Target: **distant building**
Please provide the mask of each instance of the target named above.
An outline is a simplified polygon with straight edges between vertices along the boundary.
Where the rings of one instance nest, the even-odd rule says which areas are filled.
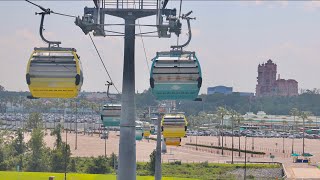
[[[254,96],[254,93],[248,92],[238,92],[240,96]]]
[[[257,80],[258,84],[256,86],[256,96],[269,96],[273,95],[275,90],[275,86],[277,70],[277,65],[270,60],[270,59],[267,61],[268,62],[261,65],[259,63],[258,70],[258,75]]]
[[[291,79],[287,80],[283,79],[280,79],[280,76],[279,78],[276,82],[276,85],[275,90],[277,95],[280,96],[293,96],[298,95],[298,82],[295,80]]]
[[[208,87],[207,89],[207,93],[208,95],[218,93],[227,95],[228,94],[232,94],[233,92],[233,87],[221,86],[217,86],[213,87]]]
[[[287,80],[283,79],[280,79],[280,74],[277,80],[277,77],[276,79],[277,71],[277,65],[270,60],[266,61],[268,62],[261,65],[259,63],[258,69],[258,73],[256,89],[256,96],[260,97],[263,96],[293,96],[298,95],[298,82],[295,80],[291,79]]]

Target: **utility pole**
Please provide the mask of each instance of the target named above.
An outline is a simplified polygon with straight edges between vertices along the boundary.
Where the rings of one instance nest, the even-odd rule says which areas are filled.
[[[232,117],[231,121],[232,119],[232,165],[234,162],[233,163],[234,159],[234,117]]]
[[[252,152],[254,152],[254,137],[252,137]],[[253,157],[253,153],[251,153],[251,157]]]
[[[64,169],[65,173],[64,171],[65,179],[66,180],[67,180],[67,147],[68,143],[67,140],[67,136],[68,132],[67,132],[66,128],[64,128],[65,130],[65,134],[66,134],[65,138],[66,142],[65,149],[65,160],[64,160],[65,162],[64,167],[65,165]],[[65,113],[66,109],[65,105],[66,107],[65,103],[66,104],[64,100],[64,110],[63,119],[64,125],[66,121],[65,120]]]
[[[155,173],[155,180],[160,180],[162,179],[162,175],[161,158],[161,124],[162,114],[159,113],[157,124],[157,141],[156,150]]]
[[[247,147],[246,149],[247,141],[247,136],[245,136],[245,153],[244,166],[245,164],[244,171],[244,180],[246,180],[246,168],[247,154]]]
[[[135,57],[135,38],[136,34],[135,29],[137,19],[150,16],[157,15],[156,25],[157,29],[158,37],[162,37],[171,38],[171,31],[179,35],[181,32],[181,24],[179,20],[176,16],[176,9],[166,9],[166,6],[169,0],[165,0],[163,4],[160,3],[160,0],[148,1],[144,4],[144,0],[135,1],[113,0],[106,1],[104,0],[93,0],[95,4],[96,8],[85,8],[83,18],[78,17],[75,22],[82,30],[86,34],[93,30],[95,36],[108,36],[104,30],[105,20],[105,15],[115,16],[124,19],[125,24],[124,41],[124,57],[123,74],[121,108],[120,134],[119,149],[119,157],[118,180],[136,180],[136,152],[135,129],[135,120],[136,116],[135,107]],[[164,20],[171,22],[167,24],[163,22]],[[144,34],[140,33],[141,37]]]
[[[78,133],[77,124],[78,118],[77,105],[77,101],[76,104],[76,116],[75,129],[76,136],[75,137],[75,150],[77,150],[77,137]]]
[[[107,142],[108,132],[107,134],[108,130],[107,132],[105,128],[104,127],[105,130],[105,134],[106,132],[105,137],[105,153],[104,151],[105,155],[105,158],[107,158],[107,151],[106,153],[107,149]]]

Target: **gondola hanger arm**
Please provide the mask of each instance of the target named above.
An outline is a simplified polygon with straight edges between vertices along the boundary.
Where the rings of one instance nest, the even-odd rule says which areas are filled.
[[[182,15],[181,18],[185,20],[187,20],[188,30],[188,37],[189,35],[187,42],[185,42],[185,43],[181,45],[172,46],[170,47],[174,50],[181,50],[189,44],[192,38],[192,34],[190,20],[194,20],[197,18],[192,18],[188,16],[193,12],[191,11],[187,13]]]

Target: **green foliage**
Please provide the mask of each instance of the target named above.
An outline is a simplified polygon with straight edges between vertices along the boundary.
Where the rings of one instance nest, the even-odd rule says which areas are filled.
[[[27,167],[26,166],[27,171],[33,171],[35,172],[46,171],[49,169],[48,166],[49,159],[48,158],[49,149],[45,147],[44,140],[43,141],[44,135],[44,134],[41,129],[37,128],[35,130],[34,128],[31,134],[31,138],[29,142],[28,141],[28,146],[31,152],[28,160]]]
[[[16,135],[17,137],[13,140],[12,145],[15,151],[14,150],[14,155],[23,155],[21,154],[25,153],[26,149],[27,148],[25,143],[24,141],[24,137],[22,129],[18,129],[16,133]]]
[[[62,141],[61,132],[62,127],[61,124],[58,124],[51,133],[50,135],[52,136],[56,136],[56,140],[55,145],[58,149],[59,147],[60,149]]]
[[[118,158],[116,154],[114,153],[112,153],[110,157],[110,161],[108,162],[110,162],[110,166],[112,167],[116,167],[118,163]]]
[[[41,128],[43,127],[42,114],[37,112],[32,112],[34,113],[30,113],[26,126],[26,128],[31,129],[36,129]]]
[[[4,152],[2,148],[0,148],[0,170],[6,170],[7,168],[7,166],[5,162],[5,157]]]
[[[87,173],[94,174],[103,174],[110,173],[111,171],[110,166],[107,165],[109,164],[107,160],[104,156],[100,156],[96,158],[92,158],[91,164],[89,165],[88,165],[87,169]]]
[[[137,93],[135,97],[136,99],[136,106],[139,107],[144,108],[150,106],[156,106],[157,104],[156,99],[153,95],[151,91],[151,88],[148,88],[150,89],[144,91],[143,93],[138,94]]]
[[[172,165],[181,165],[183,163],[180,161],[175,161],[170,163]]]
[[[151,173],[153,176],[155,172],[155,168],[156,156],[156,150],[152,150],[154,151],[149,155],[150,159],[150,162],[148,164],[150,173]]]
[[[51,171],[54,172],[64,172],[65,170],[65,166],[67,167],[70,161],[71,152],[70,150],[70,146],[65,144],[66,143],[61,143],[61,145],[56,148],[57,149],[52,150],[50,158],[51,158]]]
[[[76,160],[75,159],[71,159],[69,170],[71,172],[77,172],[76,165]]]
[[[49,176],[54,176],[56,180],[60,180],[64,179],[64,173],[53,173],[25,172],[20,172],[4,171],[0,171],[0,175],[1,179],[10,180],[47,180]],[[88,174],[72,173],[68,173],[67,175],[67,179],[70,180],[116,180],[116,175],[112,175],[92,174]],[[170,177],[164,177],[161,179],[166,180],[200,180],[198,179],[193,179]],[[154,177],[148,176],[142,176],[144,177],[139,176],[138,175],[137,180],[154,180]]]
[[[6,91],[5,90],[5,88],[4,87],[0,85],[0,92]]]
[[[228,95],[219,94],[205,95],[201,95],[203,102],[183,101],[176,105],[179,110],[186,112],[187,115],[197,115],[200,111],[204,111],[210,113],[215,109],[220,106],[224,107],[225,105],[227,109],[233,109],[242,114],[244,114],[250,110],[255,113],[261,110],[265,111],[267,114],[282,115],[289,115],[292,108],[297,108],[306,111],[310,111],[314,114],[320,114],[320,94],[314,93],[304,93],[298,96],[286,97],[260,97],[262,98],[254,97],[249,97],[241,96],[236,93]]]

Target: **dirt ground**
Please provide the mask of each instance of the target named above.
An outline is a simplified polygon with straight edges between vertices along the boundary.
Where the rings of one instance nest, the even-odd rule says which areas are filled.
[[[224,151],[224,155],[221,155],[221,150],[184,145],[186,143],[190,143],[214,146],[218,146],[218,138],[214,136],[191,136],[182,139],[182,146],[176,147],[167,146],[167,154],[163,154],[162,158],[164,162],[178,160],[185,162],[202,162],[206,161],[211,162],[220,162],[231,161],[231,151]],[[290,164],[293,160],[291,156],[290,157],[292,146],[292,139],[284,139],[284,147],[282,138],[255,138],[247,137],[247,150],[252,150],[252,145],[254,142],[254,150],[267,153],[264,155],[255,155],[247,154],[248,161],[259,161],[272,162],[272,161]],[[71,148],[72,156],[78,156],[83,157],[104,155],[105,149],[105,141],[95,134],[93,136],[89,135],[78,134],[77,143],[77,149],[75,149],[76,136],[73,132],[68,134],[68,142]],[[149,156],[156,147],[156,141],[143,139],[142,141],[136,141],[137,161],[149,161]],[[320,140],[316,139],[305,139],[305,151],[314,155],[311,159],[312,163],[313,164],[320,161],[320,148],[319,144]],[[106,142],[107,156],[114,152],[114,153],[118,154],[119,142],[119,132],[110,132],[109,138]],[[294,139],[294,153],[302,153],[302,139]],[[54,137],[47,135],[45,139],[47,146],[52,147],[54,146]],[[238,152],[234,152],[234,161],[244,161],[244,153],[238,154]],[[231,148],[231,137],[226,137],[224,142],[225,146]],[[234,141],[234,148],[238,150],[239,138],[235,136]],[[241,145],[240,144],[241,149],[245,149],[245,138],[241,137],[240,141]],[[270,153],[275,156],[274,160],[270,158]],[[26,140],[30,139],[29,135],[26,135]],[[65,132],[62,136],[65,142]],[[283,146],[284,148],[284,154],[283,151]]]
[[[267,155],[255,155],[247,154],[247,161],[254,162],[280,162],[284,164],[288,177],[294,177],[301,176],[306,177],[305,174],[313,169],[313,171],[319,171],[315,167],[318,161],[320,163],[320,148],[319,144],[320,140],[316,139],[305,139],[305,152],[313,154],[310,165],[293,163],[293,158],[291,157],[292,143],[292,139],[284,138],[284,146],[283,143],[283,138],[257,138],[247,137],[247,150],[252,150],[252,144],[255,151],[265,152]],[[167,146],[167,153],[162,155],[162,161],[165,162],[177,161],[188,162],[209,162],[224,163],[227,161],[231,161],[231,151],[224,151],[224,155],[221,154],[221,150],[186,145],[186,143],[190,143],[214,146],[218,146],[218,138],[214,136],[191,136],[182,139],[182,146],[176,147]],[[96,157],[105,153],[105,140],[100,138],[98,134],[90,135],[78,134],[77,141],[77,150],[75,147],[76,136],[73,132],[67,134],[68,144],[70,144],[72,156],[88,157],[92,156]],[[140,162],[145,162],[149,161],[149,156],[156,147],[156,141],[143,139],[142,141],[136,141],[136,159]],[[118,154],[119,142],[119,132],[110,132],[109,138],[106,142],[107,155],[113,153]],[[302,153],[302,139],[294,139],[294,153]],[[55,138],[49,135],[50,131],[47,131],[48,136],[45,136],[45,142],[47,146],[52,148],[54,145]],[[243,162],[244,160],[244,153],[234,152],[234,161]],[[232,137],[225,137],[224,142],[225,147],[232,148]],[[238,150],[239,144],[239,137],[234,137],[234,148]],[[245,137],[240,137],[240,145],[241,149],[245,149]],[[62,136],[64,142],[67,135],[64,132]],[[29,134],[24,135],[27,141],[30,137]],[[270,159],[270,154],[274,155],[274,159]]]

